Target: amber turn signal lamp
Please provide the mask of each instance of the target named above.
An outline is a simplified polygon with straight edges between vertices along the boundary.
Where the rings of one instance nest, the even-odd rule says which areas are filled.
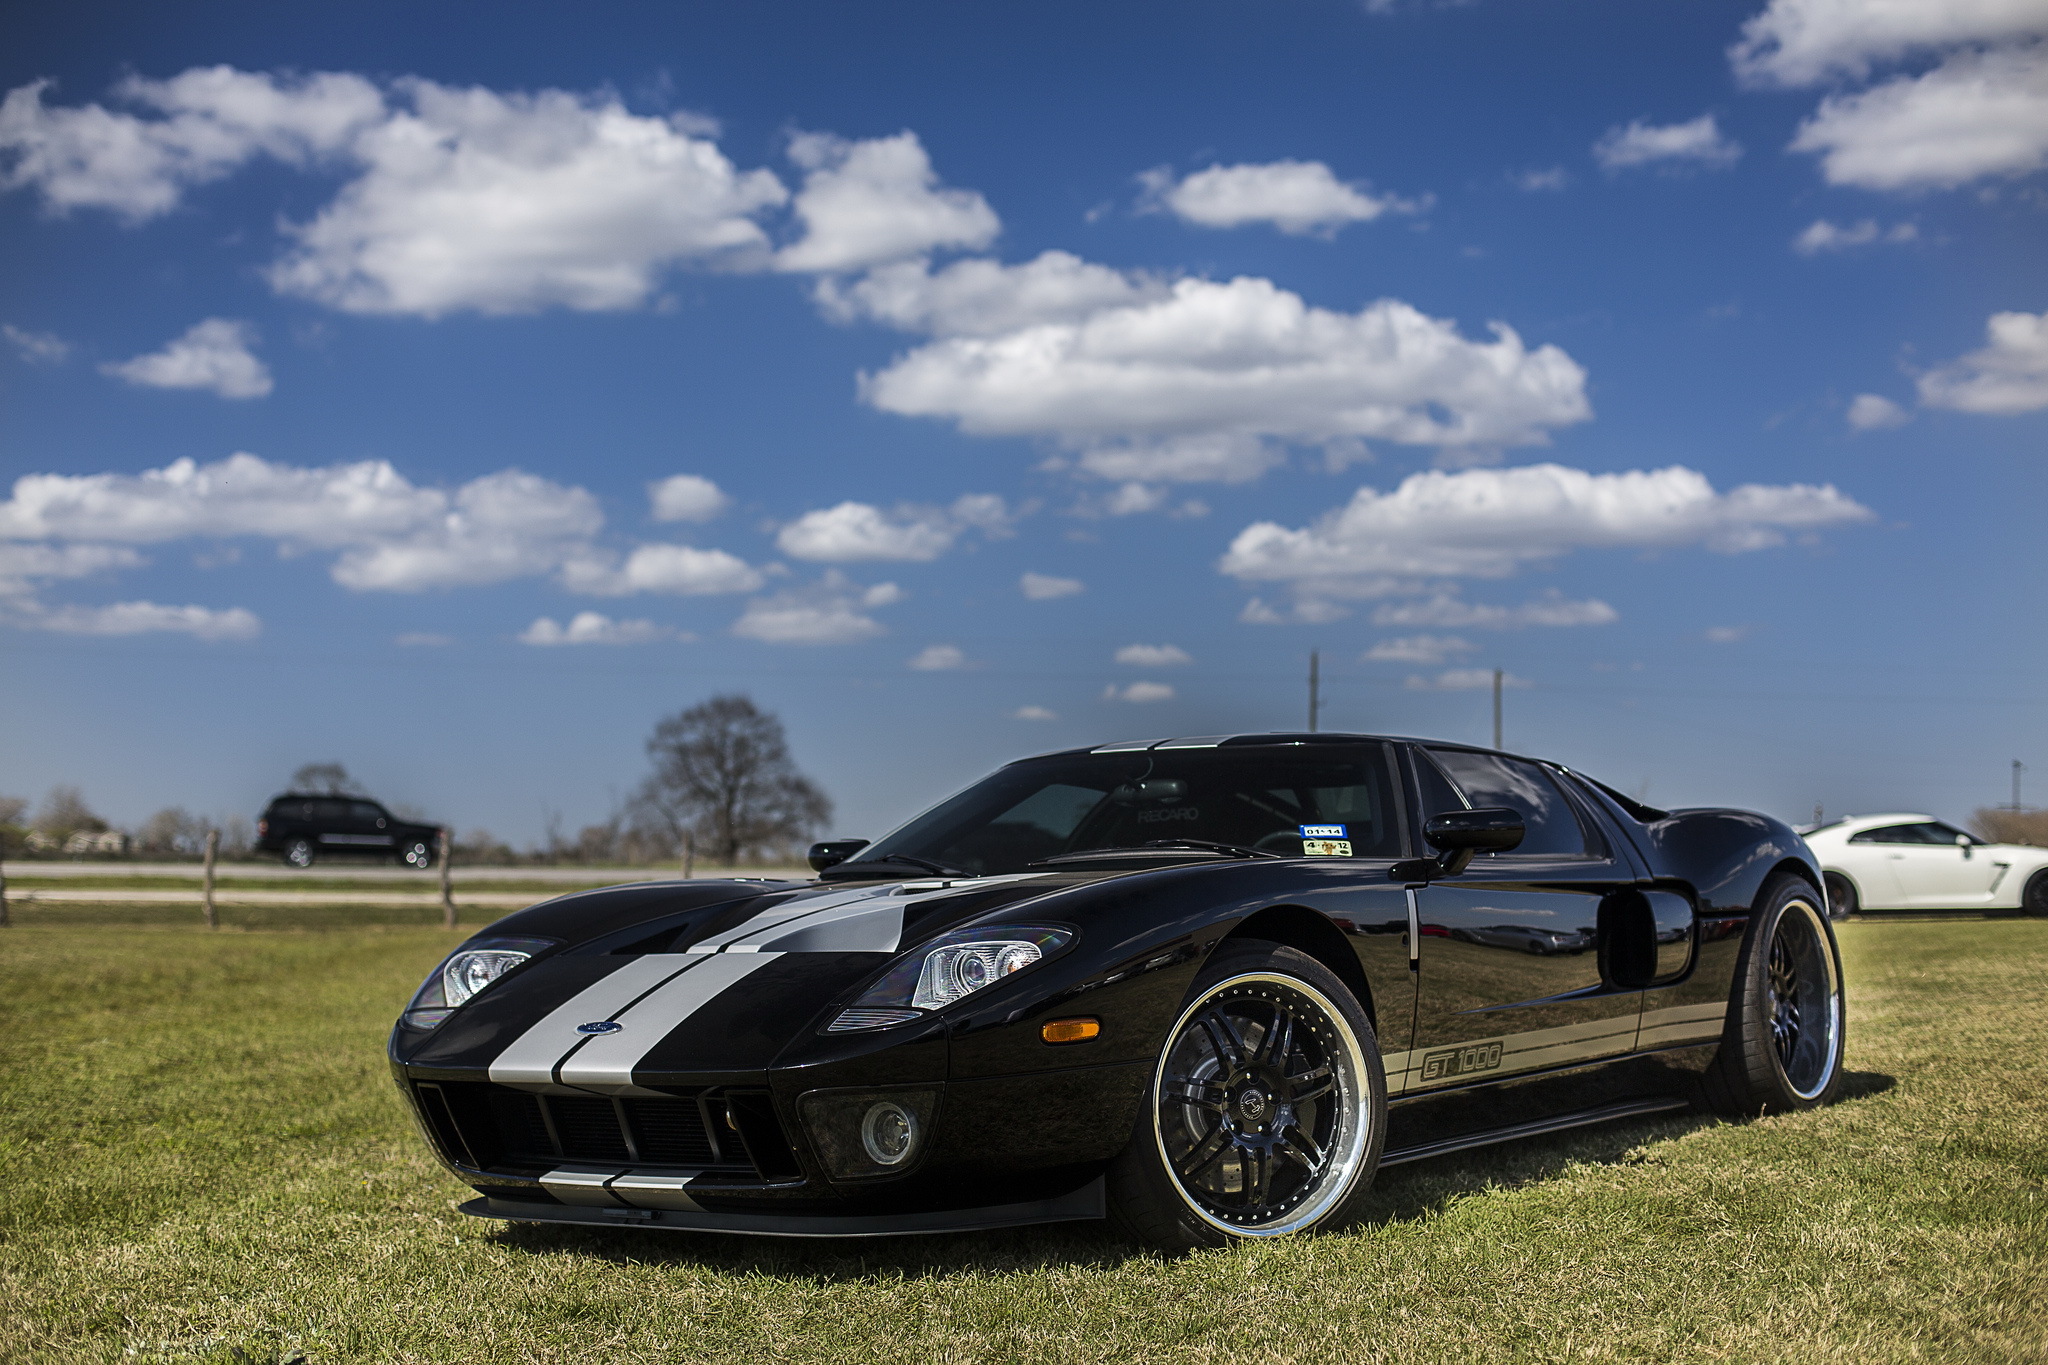
[[[1074,1018],[1051,1021],[1041,1027],[1041,1037],[1047,1044],[1062,1044],[1083,1042],[1096,1038],[1101,1032],[1101,1022],[1095,1018]]]

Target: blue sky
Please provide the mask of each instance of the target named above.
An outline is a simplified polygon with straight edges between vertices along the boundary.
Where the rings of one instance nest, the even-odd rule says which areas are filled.
[[[517,840],[597,818],[639,781],[654,720],[716,691],[743,689],[787,719],[798,757],[839,803],[833,832],[869,836],[1008,757],[1093,740],[1299,726],[1308,651],[1322,654],[1326,726],[1485,740],[1490,669],[1509,671],[1507,740],[1663,802],[1961,814],[2003,798],[2011,758],[2047,767],[2041,558],[2048,387],[2048,7],[2009,0],[1918,7],[1854,0],[1439,6],[1291,2],[1278,5],[640,5],[60,6],[16,13],[0,65],[0,659],[0,793],[74,782],[110,817],[135,823],[161,805],[251,814],[300,762],[340,759],[384,797]]]

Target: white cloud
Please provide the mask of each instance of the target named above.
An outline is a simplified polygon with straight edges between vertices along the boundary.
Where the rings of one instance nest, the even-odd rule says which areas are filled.
[[[1794,239],[1794,249],[1804,255],[1843,250],[1880,242],[1896,244],[1918,240],[1918,229],[1913,223],[1903,222],[1884,230],[1874,219],[1864,219],[1846,226],[1839,226],[1826,219],[1818,219]]]
[[[652,518],[660,522],[701,522],[715,519],[729,506],[731,499],[709,479],[689,474],[678,474],[648,484],[648,492]]]
[[[944,554],[964,531],[975,526],[994,536],[1006,533],[1014,517],[1000,496],[970,494],[957,499],[949,509],[905,504],[888,513],[868,503],[846,501],[831,508],[815,510],[782,527],[777,537],[778,548],[792,557],[817,562],[905,561],[926,563]]]
[[[1154,276],[1090,263],[1063,251],[1050,250],[1023,264],[1009,265],[982,258],[958,260],[935,272],[922,258],[879,266],[850,283],[829,277],[818,282],[816,297],[827,315],[841,322],[866,318],[901,329],[939,336],[993,336],[1045,323],[1077,323],[1105,309],[1164,298],[1168,284]]]
[[[352,312],[436,316],[465,309],[494,314],[529,312],[552,306],[591,311],[635,308],[650,299],[665,269],[680,263],[763,258],[768,241],[753,215],[785,202],[788,192],[770,171],[739,171],[686,115],[665,119],[632,115],[613,97],[581,97],[561,90],[505,94],[408,78],[395,87],[411,103],[355,138],[351,153],[364,169],[312,221],[288,229],[297,243],[269,272],[274,287]]]
[[[484,583],[550,571],[567,560],[589,554],[587,539],[602,526],[603,517],[592,494],[512,469],[482,476],[450,492],[413,485],[385,460],[303,469],[240,453],[204,466],[186,458],[139,474],[27,475],[16,480],[11,497],[0,503],[0,539],[145,544],[192,538],[262,537],[287,550],[340,550],[331,574],[338,583],[360,590],[412,591],[430,587]]]
[[[1529,350],[1509,327],[1495,322],[1491,342],[1468,341],[1447,321],[1427,317],[1405,303],[1385,299],[1351,315],[1315,308],[1266,279],[1241,277],[1226,283],[1183,278],[1163,297],[1104,309],[1076,322],[1046,322],[994,337],[954,336],[915,348],[878,373],[862,376],[862,396],[879,409],[905,415],[950,418],[972,435],[1049,435],[1090,454],[1108,477],[1238,477],[1250,461],[1264,460],[1262,437],[1319,443],[1347,436],[1421,445],[1495,447],[1543,442],[1548,429],[1588,419],[1584,370],[1554,345]]]
[[[609,552],[593,550],[570,559],[562,566],[562,581],[571,591],[603,596],[620,596],[643,592],[683,595],[713,595],[756,591],[764,582],[761,572],[725,551],[664,543],[638,545],[621,563]]]
[[[1569,184],[1570,178],[1563,166],[1554,166],[1548,168],[1530,169],[1513,174],[1509,177],[1510,183],[1520,190],[1533,193],[1562,191]]]
[[[1238,617],[1242,623],[1260,625],[1309,624],[1327,624],[1349,615],[1349,609],[1320,596],[1303,596],[1283,610],[1273,607],[1258,597],[1250,598]]]
[[[1176,182],[1170,170],[1162,167],[1141,176],[1147,204],[1165,209],[1189,224],[1224,229],[1266,222],[1291,235],[1330,234],[1350,223],[1371,221],[1389,212],[1416,212],[1427,203],[1371,194],[1362,183],[1340,181],[1324,162],[1287,159],[1266,164],[1213,165]]]
[[[902,592],[893,582],[863,588],[832,569],[815,585],[791,589],[752,601],[732,628],[735,635],[771,643],[792,644],[851,644],[887,633],[885,628],[865,612],[900,600]]]
[[[1451,592],[1439,592],[1421,600],[1386,604],[1374,609],[1373,622],[1379,626],[1499,629],[1534,627],[1567,627],[1611,624],[1621,618],[1610,605],[1597,599],[1568,600],[1553,588],[1538,598],[1515,607],[1466,602]]]
[[[1490,690],[1494,685],[1494,670],[1481,668],[1448,669],[1430,678],[1412,674],[1406,681],[1406,687],[1415,690]],[[1500,684],[1505,688],[1526,688],[1531,686],[1528,680],[1505,673]]]
[[[131,78],[115,87],[116,100],[153,112],[154,117],[110,110],[98,103],[68,108],[46,108],[42,99],[52,82],[40,81],[12,90],[0,106],[0,154],[8,163],[0,184],[8,188],[35,186],[49,211],[60,214],[79,208],[104,208],[134,223],[172,210],[185,188],[221,178],[260,154],[297,165],[340,151],[356,134],[387,116],[382,95],[367,81],[355,75],[324,73],[280,79],[218,66],[191,69],[165,82]]]
[[[1807,86],[1838,76],[1867,77],[1873,63],[1895,59],[1923,50],[2016,40],[2048,31],[2048,12],[2035,0],[1842,0],[1772,0],[1765,10],[1744,23],[1741,40],[1729,50],[1736,73],[1756,85]]]
[[[159,351],[101,367],[103,372],[141,386],[209,390],[224,398],[243,399],[266,396],[274,387],[267,366],[249,349],[256,339],[255,328],[245,322],[215,317],[202,320]]]
[[[1438,664],[1453,656],[1471,651],[1475,647],[1460,637],[1425,635],[1380,640],[1362,656],[1365,661]]]
[[[1788,533],[1871,519],[1871,512],[1829,485],[1746,485],[1718,494],[1703,475],[1683,467],[1601,474],[1546,463],[1532,466],[1424,472],[1411,476],[1390,493],[1362,486],[1350,502],[1300,530],[1260,521],[1240,532],[1221,562],[1220,570],[1242,580],[1342,584],[1385,575],[1499,578],[1581,548],[1660,548],[1699,543],[1728,554],[1781,544]]]
[[[616,620],[595,612],[588,611],[577,614],[565,628],[551,617],[538,617],[517,638],[522,643],[535,646],[557,646],[590,644],[621,645],[649,643],[673,638],[673,631],[644,619]]]
[[[93,544],[53,545],[0,541],[0,600],[31,597],[39,584],[53,580],[81,578],[118,569],[140,567],[145,561],[133,550],[124,546]]]
[[[1747,636],[1750,630],[1749,626],[1718,626],[1706,629],[1703,633],[1703,638],[1710,643],[1723,644],[1737,643]]]
[[[1013,719],[1028,721],[1055,721],[1059,718],[1056,713],[1045,707],[1033,705],[1024,705],[1011,714]]]
[[[936,248],[980,249],[994,240],[1001,227],[998,217],[978,192],[942,188],[917,134],[906,131],[892,137],[852,141],[821,133],[799,134],[791,139],[789,157],[808,172],[792,208],[806,227],[803,238],[776,254],[777,267],[793,272],[844,272],[924,254]]]
[[[1821,155],[1824,178],[1832,184],[1883,190],[1949,188],[1984,177],[2025,175],[2048,165],[2048,43],[2027,48],[1959,52],[1923,75],[1902,75],[1859,92],[1828,97],[1800,127],[1790,149]]]
[[[146,601],[135,601],[95,607],[66,606],[16,619],[18,624],[65,633],[114,636],[147,633],[183,633],[208,641],[252,639],[262,632],[260,619],[244,608],[213,609],[195,605],[173,606]]]
[[[1733,164],[1742,155],[1742,148],[1722,133],[1713,114],[1704,114],[1695,119],[1672,125],[1653,125],[1639,119],[1610,128],[1593,147],[1593,154],[1602,167],[1611,171],[1659,163],[1688,163],[1721,169]]]
[[[1927,406],[1987,415],[2014,415],[2048,408],[2048,313],[2004,312],[1992,315],[1987,324],[1988,345],[1919,377],[1918,386],[1921,402]]]
[[[1103,700],[1143,704],[1172,700],[1176,696],[1174,688],[1166,684],[1138,680],[1120,688],[1112,683],[1103,694]]]
[[[1114,661],[1121,664],[1149,667],[1160,667],[1191,664],[1195,661],[1187,652],[1171,644],[1147,644],[1139,643],[1121,647],[1115,652]]]
[[[1897,427],[1910,421],[1910,415],[1898,404],[1879,395],[1865,393],[1856,395],[1849,405],[1846,414],[1847,423],[1855,431],[1866,431]]]
[[[10,324],[0,324],[0,334],[13,346],[24,361],[37,364],[60,364],[70,355],[71,345],[54,334],[23,329]]]
[[[969,662],[964,652],[957,645],[935,644],[926,647],[908,661],[907,666],[913,670],[926,671],[944,671],[961,669],[967,666]]]
[[[1020,590],[1030,600],[1049,600],[1077,594],[1085,591],[1085,585],[1081,580],[1026,572],[1020,578]]]

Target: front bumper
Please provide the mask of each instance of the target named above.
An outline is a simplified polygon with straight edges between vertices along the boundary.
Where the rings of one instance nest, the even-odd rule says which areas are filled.
[[[903,1213],[874,1213],[851,1215],[746,1213],[689,1208],[552,1204],[489,1196],[466,1202],[458,1210],[471,1216],[515,1222],[642,1228],[765,1236],[845,1238],[949,1233],[1101,1218],[1105,1216],[1104,1180],[1099,1176],[1070,1193],[1046,1199],[996,1206]],[[670,1197],[688,1202],[679,1182]]]

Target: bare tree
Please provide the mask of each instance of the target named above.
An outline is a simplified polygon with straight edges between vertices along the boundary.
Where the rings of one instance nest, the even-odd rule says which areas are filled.
[[[77,786],[57,785],[47,794],[35,820],[35,828],[60,842],[77,832],[102,832],[109,828],[108,823],[87,806]]]
[[[1980,809],[1975,812],[1971,823],[1978,833],[1994,842],[2048,846],[2048,811],[2001,807]]]
[[[740,693],[715,697],[660,721],[646,746],[655,770],[640,792],[641,805],[660,814],[677,836],[691,835],[707,860],[732,866],[745,854],[782,853],[831,818],[831,802],[797,770],[789,754],[782,722]]]
[[[180,807],[170,807],[158,811],[145,822],[138,834],[136,843],[139,851],[155,853],[195,854],[201,850],[208,826],[205,821],[195,817]]]
[[[295,771],[291,779],[290,790],[311,795],[346,796],[364,794],[360,786],[353,780],[342,763],[306,763]]]

